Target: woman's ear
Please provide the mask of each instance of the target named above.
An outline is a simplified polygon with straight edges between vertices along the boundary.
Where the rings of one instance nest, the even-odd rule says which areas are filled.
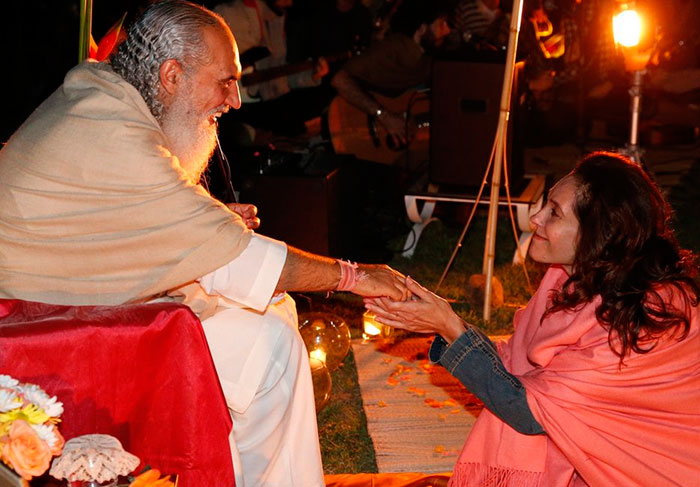
[[[168,95],[174,95],[177,90],[183,71],[181,64],[175,59],[168,59],[162,63],[159,72],[160,83],[162,87]]]

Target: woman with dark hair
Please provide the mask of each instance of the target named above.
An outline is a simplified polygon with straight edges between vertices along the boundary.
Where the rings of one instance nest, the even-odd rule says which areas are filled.
[[[697,310],[700,289],[695,280],[698,268],[692,254],[679,248],[669,224],[670,209],[659,190],[640,167],[618,154],[599,152],[585,156],[575,169],[552,188],[546,205],[531,218],[535,231],[529,254],[534,260],[551,265],[532,300],[514,318],[515,332],[508,341],[495,345],[477,329],[460,319],[446,301],[406,278],[415,300],[401,303],[380,298],[365,301],[381,322],[416,332],[437,334],[430,351],[431,359],[443,365],[483,401],[486,407],[471,431],[453,473],[451,486],[691,486],[700,482],[700,321]]]

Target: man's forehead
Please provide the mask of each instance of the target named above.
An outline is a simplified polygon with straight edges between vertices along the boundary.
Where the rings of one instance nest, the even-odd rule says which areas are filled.
[[[239,73],[241,69],[239,59],[239,51],[235,37],[232,32],[226,24],[224,24],[224,29],[226,39],[227,37],[228,44],[232,50],[233,55],[236,68]]]
[[[235,71],[232,75],[238,75],[241,70],[238,53],[238,48],[233,35],[226,25],[226,29],[207,29],[204,35],[205,41],[212,55],[212,60],[222,68],[231,69]]]

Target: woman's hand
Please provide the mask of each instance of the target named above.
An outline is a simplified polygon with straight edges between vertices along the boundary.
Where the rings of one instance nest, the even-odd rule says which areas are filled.
[[[447,301],[431,292],[414,281],[410,277],[406,277],[406,286],[414,295],[410,301],[396,301],[386,298],[365,298],[365,305],[367,309],[375,313],[377,321],[384,324],[414,332],[423,333],[439,334],[450,343],[457,339],[465,330],[464,323],[452,309]]]

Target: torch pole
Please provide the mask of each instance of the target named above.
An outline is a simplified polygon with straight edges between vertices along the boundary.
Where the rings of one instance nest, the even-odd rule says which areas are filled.
[[[632,84],[629,93],[631,97],[631,113],[630,134],[629,143],[626,152],[631,159],[639,165],[641,162],[641,152],[638,143],[638,130],[640,110],[642,90],[642,79],[644,72],[643,70],[635,70],[632,74]]]
[[[81,0],[80,9],[79,43],[79,57],[78,61],[79,63],[88,58],[90,45],[90,41],[92,18],[92,0]]]
[[[510,113],[510,103],[517,50],[517,46],[521,20],[523,0],[515,0],[513,3],[510,28],[501,98],[499,118],[497,128],[495,156],[493,168],[484,256],[483,271],[485,278],[483,317],[485,321],[489,321],[491,312],[492,283],[495,253],[495,246],[500,186],[503,157],[507,134],[507,126]]]

